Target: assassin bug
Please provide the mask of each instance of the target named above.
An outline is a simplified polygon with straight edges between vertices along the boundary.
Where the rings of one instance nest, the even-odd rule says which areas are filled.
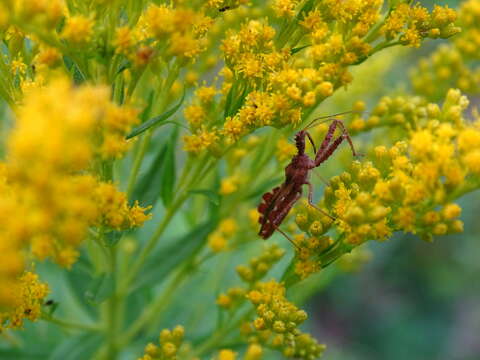
[[[309,175],[310,171],[319,166],[330,157],[340,144],[346,139],[349,143],[354,157],[359,155],[354,148],[353,143],[343,122],[337,119],[332,119],[326,135],[317,152],[313,139],[307,130],[318,120],[328,118],[322,117],[315,119],[302,130],[295,134],[295,141],[298,153],[292,159],[290,163],[285,170],[285,179],[284,183],[263,195],[262,200],[258,207],[258,212],[260,213],[259,222],[261,226],[259,234],[262,238],[267,239],[277,230],[293,243],[293,242],[279,227],[297,200],[301,197],[303,185],[308,185],[309,190],[308,195],[308,201],[311,206],[333,219],[334,218],[316,206],[313,202],[313,187],[309,180]],[[305,152],[306,139],[307,137],[314,149],[315,155],[314,159],[310,158]],[[334,139],[334,134],[338,126],[342,132],[338,137]],[[327,116],[330,118],[352,112],[352,111]]]

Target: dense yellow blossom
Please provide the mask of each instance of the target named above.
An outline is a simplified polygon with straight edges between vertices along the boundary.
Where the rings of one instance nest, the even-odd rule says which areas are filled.
[[[124,135],[130,127],[129,122],[135,121],[134,111],[110,104],[107,91],[102,87],[73,88],[66,80],[57,80],[47,87],[33,91],[27,95],[22,106],[17,109],[16,124],[9,138],[7,161],[5,165],[2,206],[5,211],[0,226],[3,254],[9,258],[2,273],[17,275],[23,269],[21,249],[29,248],[34,256],[40,259],[51,257],[62,266],[70,267],[78,256],[78,247],[87,236],[88,226],[103,226],[114,229],[124,229],[140,225],[149,218],[138,205],[131,207],[127,205],[126,197],[111,185],[102,183],[96,177],[85,173],[108,155],[104,150],[106,136],[115,136],[118,143],[125,144]]]
[[[393,147],[378,146],[373,149],[371,161],[353,162],[349,171],[331,179],[325,190],[321,205],[336,219],[334,225],[341,234],[338,240],[331,240],[325,235],[332,225],[330,218],[304,204],[296,210],[296,224],[305,234],[295,238],[299,247],[295,272],[301,277],[305,277],[369,240],[385,241],[395,230],[416,234],[425,240],[431,241],[433,237],[463,231],[463,222],[458,219],[462,209],[452,201],[457,195],[479,188],[478,150],[480,145],[480,127],[477,119],[473,122],[467,121],[462,115],[469,101],[457,90],[450,90],[441,107],[421,99],[382,99],[370,117],[377,117],[376,123],[368,122],[357,130],[364,129],[368,124],[372,127],[387,126],[403,128],[407,133],[407,140],[397,142]]]
[[[0,149],[0,331],[22,327],[23,321],[41,319],[86,337],[95,332],[102,341],[91,346],[91,358],[114,359],[143,342],[147,344],[140,360],[173,359],[260,360],[274,351],[286,358],[312,360],[320,357],[326,347],[299,329],[308,315],[286,297],[292,292],[299,300],[330,280],[315,283],[313,275],[305,289],[291,287],[334,263],[345,272],[356,271],[372,257],[366,241],[388,241],[396,231],[413,234],[427,241],[463,230],[461,197],[480,188],[480,117],[476,110],[466,114],[470,102],[461,94],[474,95],[479,93],[480,0],[465,0],[457,11],[433,4],[428,9],[415,1],[350,0],[277,0],[137,1],[91,0],[0,0],[0,34],[3,40],[0,61],[0,91],[3,133]],[[354,144],[364,155],[354,162],[343,143],[330,161],[321,166],[322,177],[339,172],[315,189],[314,197],[321,196],[316,208],[301,199],[278,226],[288,237],[290,254],[270,241],[259,251],[259,199],[282,182],[285,164],[298,153],[292,136],[315,118],[317,110],[320,116],[340,112]],[[427,39],[448,39],[411,71],[412,95],[401,82],[396,91],[385,93],[383,80],[394,67],[394,60],[407,52],[391,52],[393,46],[409,47],[412,52]],[[148,342],[153,330],[180,309],[194,330],[186,342],[183,327],[161,331],[158,341]],[[52,283],[52,300],[44,301],[50,289],[28,270],[42,260],[53,261],[36,267],[50,278],[75,266],[73,272]],[[318,149],[329,125],[327,119],[307,127]],[[209,293],[187,298],[193,286],[205,278]],[[273,218],[278,214],[290,193],[267,209]],[[236,269],[238,283],[222,286]],[[64,335],[52,338],[52,345],[63,346]],[[76,314],[88,298],[88,313]],[[135,230],[154,216],[147,229]],[[15,342],[17,337],[5,332],[5,339]],[[354,69],[364,62],[369,71]],[[308,143],[305,152],[312,156],[312,147]],[[200,304],[208,298],[210,307]]]
[[[458,16],[458,23],[461,27],[461,33],[455,36],[452,43],[443,45],[439,47],[427,58],[421,59],[416,67],[411,72],[411,79],[413,87],[418,94],[425,96],[430,100],[439,101],[449,88],[458,88],[468,95],[473,95],[479,93],[480,72],[480,68],[475,61],[479,59],[480,39],[480,1],[476,0],[470,0],[462,3]]]
[[[307,315],[305,311],[299,309],[293,304],[288,301],[285,296],[285,287],[280,283],[272,280],[267,282],[258,283],[255,290],[250,291],[247,296],[256,309],[257,318],[253,320],[251,325],[255,330],[250,337],[250,341],[255,341],[278,350],[288,357],[294,358],[305,359],[305,360],[319,357],[325,349],[325,345],[318,344],[310,335],[301,332],[297,327],[307,319]]]
[[[15,284],[10,284],[2,282],[2,288],[0,296],[0,332],[9,328],[21,328],[25,319],[32,321],[36,321],[40,316],[43,303],[45,298],[49,292],[49,288],[46,284],[39,281],[37,274],[30,272],[24,272]],[[3,300],[10,297],[11,302],[7,304],[10,308],[5,310]]]
[[[185,150],[196,153],[206,150],[217,151],[225,146],[236,142],[244,136],[263,126],[283,127],[289,125],[297,126],[302,122],[304,114],[332,95],[340,87],[353,81],[347,67],[363,62],[372,54],[384,48],[398,44],[418,46],[425,37],[449,37],[459,31],[453,24],[456,19],[456,12],[450,8],[436,6],[431,13],[419,5],[402,3],[387,15],[383,24],[378,23],[381,17],[382,1],[370,0],[365,2],[351,1],[340,2],[330,1],[317,5],[302,13],[297,1],[272,1],[272,7],[277,16],[287,18],[297,16],[305,31],[297,36],[289,27],[279,32],[265,20],[247,20],[238,31],[229,31],[221,46],[226,66],[224,83],[222,87],[226,109],[223,126],[219,126],[218,114],[198,104],[188,107],[186,112],[193,135],[185,138]],[[216,136],[207,141],[201,139],[214,130]],[[288,44],[293,37],[293,45]],[[295,48],[299,44],[306,44]]]
[[[138,358],[138,360],[174,360],[179,358],[178,354],[183,342],[184,338],[184,328],[181,326],[176,326],[173,330],[164,329],[160,333],[158,344],[150,343],[145,347],[144,354],[142,357]]]

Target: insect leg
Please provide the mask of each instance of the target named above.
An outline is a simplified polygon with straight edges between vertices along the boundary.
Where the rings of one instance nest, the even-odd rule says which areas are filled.
[[[300,249],[298,245],[282,230],[278,227],[274,225],[275,229],[276,230],[278,231],[289,240],[292,245],[294,245],[295,248],[299,251]]]
[[[316,156],[315,161],[315,166],[317,167],[322,163],[327,160],[341,143],[345,138],[344,134],[343,134],[334,140],[335,141],[323,150],[322,152],[320,149]]]
[[[310,182],[306,182],[306,186],[307,184],[309,188],[308,199],[308,201],[309,205],[313,207],[323,214],[329,217],[330,219],[335,220],[337,219],[317,206],[313,203],[313,187],[311,183]]]
[[[342,129],[342,136],[344,136],[347,140],[348,141],[351,148],[354,157],[361,155],[356,152],[351,138],[342,120],[334,120],[338,122],[338,124]]]
[[[329,127],[326,135],[316,155],[317,157],[319,153],[321,153],[325,151],[332,140],[333,137],[336,129],[338,125],[339,120],[335,119],[333,119],[333,120]]]

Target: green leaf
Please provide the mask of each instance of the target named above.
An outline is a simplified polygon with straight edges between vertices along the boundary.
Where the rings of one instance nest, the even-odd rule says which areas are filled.
[[[176,146],[178,135],[178,128],[175,128],[169,140],[166,145],[165,154],[160,170],[161,181],[160,194],[165,207],[168,207],[171,203],[173,199],[175,180],[176,182],[175,154]]]
[[[92,303],[99,304],[106,300],[106,299],[112,295],[115,289],[113,276],[110,274],[103,273],[98,276],[94,278],[90,285],[89,289],[85,293],[85,297],[88,301]]]
[[[144,123],[149,115],[152,108],[155,93],[153,90],[149,92],[147,101],[147,105],[144,109],[139,116],[140,119],[142,123]]]
[[[310,44],[302,46],[295,48],[291,49],[291,55],[295,55],[293,54],[300,52],[302,50],[311,46]]]
[[[138,200],[141,206],[145,207],[150,206],[154,206],[159,196],[162,183],[162,178],[161,167],[166,154],[167,145],[166,144],[160,148],[160,149],[155,156],[154,159],[145,173],[141,175],[141,176],[135,187],[130,200]]]
[[[118,231],[114,230],[116,231],[111,231],[104,234],[104,239],[107,246],[113,246],[117,244],[120,240],[124,233],[123,231]]]
[[[131,67],[131,62],[127,59],[125,57],[125,60],[124,58],[118,68],[116,73],[115,76],[118,75],[127,69]]]
[[[127,135],[126,139],[130,139],[138,135],[151,128],[156,126],[173,115],[179,109],[183,102],[185,98],[186,92],[184,91],[182,96],[179,102],[173,107],[169,110],[160,115],[150,119],[139,126],[137,128],[133,129],[131,133]]]
[[[241,94],[237,97],[235,101],[231,106],[231,108],[228,114],[228,116],[233,116],[238,110],[244,104],[246,96],[249,90],[249,86],[245,86]]]
[[[48,304],[43,304],[44,309],[45,309],[44,311],[47,315],[52,316],[55,312],[57,309],[59,305],[59,303],[55,301],[51,300],[49,300],[53,302],[52,303],[47,305]]]
[[[196,194],[205,196],[213,204],[218,206],[220,203],[220,196],[215,192],[211,190],[207,189],[197,189],[195,190],[190,190],[189,193],[196,195]]]
[[[64,341],[58,346],[50,357],[48,357],[48,360],[62,360],[66,359],[71,360],[77,360],[92,359],[95,352],[103,342],[102,336],[96,333],[88,333],[86,334],[82,334],[75,336],[69,336],[68,340]]]
[[[75,84],[78,85],[82,84],[86,80],[84,76],[81,72],[78,67],[75,63],[70,57],[66,56],[63,57],[63,58],[65,65],[67,69],[71,74],[73,78]]]
[[[178,265],[203,248],[207,236],[215,227],[215,221],[208,221],[197,226],[185,235],[158,249],[149,259],[142,273],[135,284],[135,289],[159,283],[163,279],[173,270],[178,268]]]
[[[235,81],[230,88],[226,98],[224,116],[225,118],[229,116],[230,112],[230,108],[233,96],[233,94],[235,90],[237,82]]]
[[[315,5],[315,0],[307,0],[301,10],[299,11],[296,17],[299,21],[304,19],[306,13],[307,13],[312,10],[314,5]]]
[[[173,197],[174,184],[176,180],[175,167],[175,147],[178,135],[177,129],[175,129],[169,139],[160,149],[157,153],[147,169],[141,176],[132,194],[131,200],[138,200],[142,206],[154,206],[160,196],[164,203],[169,204]]]

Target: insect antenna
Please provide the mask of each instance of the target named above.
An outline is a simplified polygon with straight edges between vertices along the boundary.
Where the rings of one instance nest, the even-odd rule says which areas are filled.
[[[334,117],[339,116],[355,113],[360,114],[366,113],[368,114],[370,112],[363,111],[349,110],[351,111],[347,111],[329,115],[318,117],[312,120],[303,130],[307,130],[315,125],[316,125],[330,121],[330,119]],[[317,121],[319,120],[325,120],[323,121]]]

